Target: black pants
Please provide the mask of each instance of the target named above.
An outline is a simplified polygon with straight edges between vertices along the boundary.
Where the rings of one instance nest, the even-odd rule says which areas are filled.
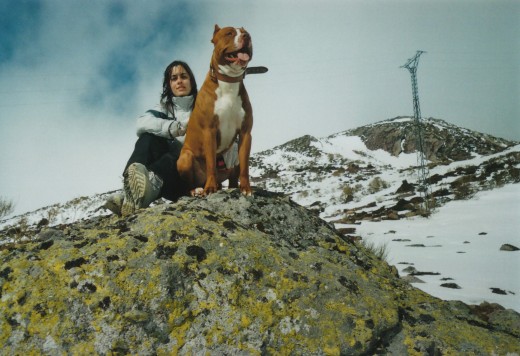
[[[187,194],[189,190],[187,185],[179,176],[176,163],[179,157],[182,146],[181,142],[175,139],[172,140],[163,138],[149,133],[145,133],[140,136],[137,141],[133,152],[125,167],[125,171],[130,164],[135,163],[142,163],[148,170],[152,171],[163,180],[163,186],[161,190],[161,196],[169,200],[175,200],[182,196]]]

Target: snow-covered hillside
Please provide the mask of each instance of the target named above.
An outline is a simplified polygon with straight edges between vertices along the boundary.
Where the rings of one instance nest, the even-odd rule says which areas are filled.
[[[387,262],[396,266],[401,276],[408,276],[415,286],[439,298],[449,300],[461,300],[469,304],[479,304],[484,301],[496,303],[520,311],[520,251],[503,250],[507,244],[520,247],[520,184],[509,184],[503,187],[477,193],[472,199],[452,201],[440,208],[429,218],[417,216],[401,220],[384,220],[380,222],[365,221],[356,226],[359,235],[376,245],[385,245],[388,252]],[[339,228],[352,226],[339,224]]]
[[[331,222],[348,237],[367,241],[377,246],[386,245],[388,263],[396,266],[401,276],[411,280],[415,286],[439,298],[460,300],[472,304],[484,301],[493,302],[520,311],[520,251],[501,251],[503,245],[520,246],[520,145],[450,125],[441,120],[429,120],[426,129],[432,135],[425,138],[437,153],[428,152],[430,158],[429,173],[435,208],[429,217],[422,216],[420,194],[415,191],[417,155],[404,149],[411,139],[403,133],[413,121],[409,118],[398,118],[322,138],[303,137],[255,156],[252,175],[257,177],[256,183],[270,190],[288,193],[298,203],[318,211],[321,217]],[[399,141],[392,143],[387,141],[388,152],[382,148],[371,150],[366,147],[366,142],[376,143],[372,138],[381,134],[381,127],[386,137],[393,136]],[[453,142],[442,147],[442,142]]]
[[[502,246],[520,247],[520,144],[454,126],[441,120],[427,119],[424,126],[432,197],[435,207],[430,216],[425,218],[421,195],[416,190],[416,165],[417,159],[413,137],[413,120],[409,118],[397,118],[320,138],[305,136],[269,150],[254,155],[251,159],[251,174],[254,186],[289,194],[294,201],[315,211],[324,219],[332,223],[349,239],[366,241],[377,245],[386,245],[388,263],[396,266],[401,276],[410,280],[414,285],[439,298],[461,300],[470,304],[489,301],[520,311],[520,251],[503,251]],[[50,225],[66,224],[110,213],[101,207],[109,194],[78,198],[73,201],[48,207],[0,222],[0,238],[4,243],[13,238],[23,238],[24,229],[35,229]]]

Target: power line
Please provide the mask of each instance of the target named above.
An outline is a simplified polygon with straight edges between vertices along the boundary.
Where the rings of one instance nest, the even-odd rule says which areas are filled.
[[[418,178],[419,191],[423,199],[423,206],[427,215],[433,207],[430,203],[431,192],[431,188],[428,181],[429,177],[429,171],[426,162],[424,141],[421,118],[417,80],[417,69],[419,58],[425,51],[418,50],[415,56],[409,59],[401,68],[405,68],[408,69],[411,75],[413,100],[414,118],[414,122],[416,138],[416,143]]]

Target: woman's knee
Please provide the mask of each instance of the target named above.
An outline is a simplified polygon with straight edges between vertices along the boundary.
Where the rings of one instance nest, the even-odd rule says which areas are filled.
[[[147,133],[143,133],[138,139],[135,145],[137,149],[153,152],[155,154],[159,153],[161,154],[168,151],[168,140],[162,137],[153,134]]]
[[[144,133],[140,135],[137,140],[136,145],[142,143],[140,144],[155,142],[156,140],[157,142],[160,137],[157,136],[150,133]]]

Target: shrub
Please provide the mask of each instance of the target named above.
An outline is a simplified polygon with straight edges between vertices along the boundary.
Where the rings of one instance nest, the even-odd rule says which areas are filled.
[[[29,222],[27,217],[25,216],[21,216],[13,227],[9,228],[8,232],[8,236],[12,238],[14,242],[19,242],[25,237],[27,237],[29,230]]]
[[[2,218],[10,214],[14,211],[14,206],[13,202],[2,197],[0,197],[0,218]]]
[[[301,190],[298,194],[300,198],[307,198],[309,196],[309,192],[306,190],[302,191]]]
[[[472,176],[462,176],[450,184],[452,191],[453,191],[455,200],[466,200],[471,198],[475,195],[476,191],[472,184],[474,180]]]
[[[354,198],[355,193],[359,192],[362,188],[363,187],[359,184],[358,184],[352,187],[351,185],[347,184],[346,184],[342,186],[341,191],[341,196],[340,198],[342,202],[347,203],[353,200]]]
[[[344,176],[346,172],[345,168],[341,167],[339,168],[332,173],[333,176],[336,177]]]
[[[380,244],[376,246],[375,242],[370,242],[365,240],[361,240],[362,243],[367,250],[373,254],[379,259],[385,261],[387,260],[389,252],[388,247],[388,243]]]
[[[58,214],[60,213],[60,209],[56,206],[49,208],[47,212],[47,219],[51,225],[57,222]]]
[[[453,189],[454,193],[454,199],[457,200],[466,200],[470,199],[475,195],[476,191],[473,186],[469,183],[459,184],[456,188]]]
[[[383,180],[379,177],[375,177],[369,182],[368,189],[369,193],[373,194],[389,187],[389,184]]]

